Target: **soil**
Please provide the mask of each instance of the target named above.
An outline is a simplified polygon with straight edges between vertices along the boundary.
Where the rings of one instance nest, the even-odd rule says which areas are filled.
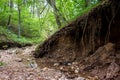
[[[68,79],[70,79],[75,80],[73,79],[79,76],[80,76],[84,77],[87,80],[87,79],[90,80],[120,80],[120,49],[119,51],[113,43],[108,43],[105,45],[100,47],[96,50],[94,54],[87,57],[85,57],[81,59],[70,62],[62,62],[54,60],[54,58],[50,58],[46,57],[36,59],[36,63],[37,62],[39,67],[42,68],[46,67],[54,69],[59,70],[65,74]],[[67,56],[63,57],[65,59],[66,57]]]
[[[0,80],[120,80],[120,53],[119,46],[116,47],[114,44],[110,43],[107,44],[101,47],[92,55],[82,59],[83,60],[78,60],[71,62],[60,62],[53,59],[52,58],[50,59],[46,57],[37,59],[37,61],[33,56],[33,54],[35,50],[36,46],[27,47],[17,48],[11,48],[7,50],[0,50],[0,62],[1,62],[5,63],[1,66],[0,67]]]
[[[0,54],[1,56],[0,61],[5,63],[4,65],[0,67],[0,79],[3,80],[120,80],[120,39],[119,35],[120,31],[120,5],[120,0],[106,0],[105,2],[90,11],[89,13],[77,18],[77,19],[58,31],[42,44],[40,44],[36,49],[36,46],[27,47],[19,48],[13,48],[6,50],[0,50]]]
[[[47,66],[42,68],[38,67],[38,65],[35,60],[33,56],[32,56],[34,51],[36,47],[37,46],[32,46],[30,47],[15,48],[11,48],[7,50],[0,50],[0,62],[3,62],[3,64],[4,65],[0,66],[0,80],[74,80],[72,79],[67,79],[66,75],[62,72],[60,70],[52,69],[52,68]],[[82,80],[85,78],[83,77],[78,76],[73,79],[75,80]]]
[[[39,45],[36,49],[34,53],[34,56],[39,67],[47,67],[59,70],[64,73],[67,77],[68,78],[73,80],[76,77],[81,76],[88,79],[97,80],[120,80],[120,36],[119,38],[120,30],[120,4],[120,0],[106,0],[101,4],[93,9],[88,13],[84,15],[79,17],[75,20],[58,31],[44,42],[44,43]]]
[[[2,50],[3,49],[7,49],[13,47],[19,47],[19,48],[27,46],[32,46],[32,44],[30,43],[24,43],[26,44],[16,42],[8,41],[4,40],[3,42],[0,38],[0,49]],[[2,37],[1,36],[1,38],[2,38]]]

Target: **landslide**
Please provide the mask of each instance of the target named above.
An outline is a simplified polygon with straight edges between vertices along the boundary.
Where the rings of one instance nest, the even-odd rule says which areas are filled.
[[[82,75],[87,77],[90,76],[94,77],[98,80],[120,80],[120,36],[119,38],[120,30],[120,5],[120,1],[118,0],[106,0],[98,6],[90,11],[90,12],[79,17],[75,20],[63,28],[58,31],[48,39],[42,44],[39,45],[36,49],[34,56],[36,58],[36,62],[41,66],[41,65],[58,69],[64,72],[68,72],[69,74],[73,74],[74,76],[78,75]]]

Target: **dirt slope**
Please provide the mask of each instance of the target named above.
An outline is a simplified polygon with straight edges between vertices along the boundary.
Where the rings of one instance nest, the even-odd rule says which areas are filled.
[[[120,36],[119,38],[120,30],[120,5],[120,1],[118,0],[106,0],[100,5],[93,9],[88,13],[84,15],[79,17],[74,21],[69,24],[57,32],[42,44],[38,46],[38,47],[36,50],[34,55],[38,64],[44,64],[44,66],[52,66],[52,67],[57,69],[61,69],[61,67],[67,68],[67,69],[61,71],[66,72],[70,72],[70,74],[75,74],[74,76],[76,76],[75,72],[76,74],[76,72],[81,75],[90,76],[97,76],[97,79],[106,80],[119,80],[120,78],[120,64],[119,62],[120,58],[119,54],[120,50]],[[72,70],[71,67],[72,66],[76,65],[75,69]],[[75,70],[78,68],[78,71]],[[55,66],[56,64],[57,66],[57,67]]]

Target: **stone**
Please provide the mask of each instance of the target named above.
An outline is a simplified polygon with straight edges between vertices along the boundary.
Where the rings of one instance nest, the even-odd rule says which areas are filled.
[[[28,65],[32,68],[37,68],[37,66],[38,66],[36,62],[32,62]]]
[[[24,61],[23,60],[22,58],[16,58],[15,61],[20,62]]]
[[[73,64],[69,63],[66,65],[70,66]]]
[[[78,69],[74,69],[76,70],[74,71],[76,74],[80,72],[79,71]]]
[[[54,63],[54,66],[59,66],[61,64],[57,63]]]

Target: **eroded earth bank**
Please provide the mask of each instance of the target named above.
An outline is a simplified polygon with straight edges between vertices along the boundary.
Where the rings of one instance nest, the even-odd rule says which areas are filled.
[[[34,56],[36,59],[36,61],[40,67],[48,66],[67,74],[69,79],[73,79],[78,76],[91,77],[91,76],[95,78],[97,80],[120,80],[120,36],[119,38],[120,30],[120,1],[118,0],[105,0],[105,1],[95,8],[90,11],[90,12],[79,17],[75,20],[67,25],[63,28],[58,31],[48,39],[42,44],[39,45],[35,51]]]
[[[37,46],[26,47],[18,48],[13,48],[6,50],[0,50],[0,62],[3,62],[1,67],[0,65],[0,80],[120,80],[120,36],[119,38],[120,30],[120,0],[105,0],[105,1],[92,10],[88,13],[84,15],[79,17],[75,20],[64,27],[58,31],[44,42],[44,43]]]

